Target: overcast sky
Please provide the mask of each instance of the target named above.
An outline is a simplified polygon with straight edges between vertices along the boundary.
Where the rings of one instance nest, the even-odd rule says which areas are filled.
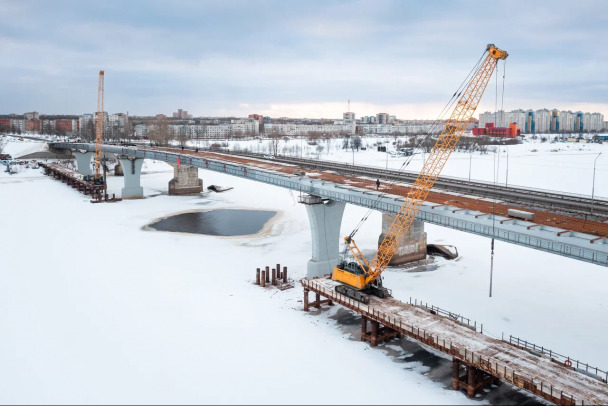
[[[0,1],[0,113],[22,113],[33,110],[49,114],[80,114],[96,110],[97,71],[105,69],[105,110],[139,115],[170,114],[180,107],[197,116],[244,116],[253,112],[276,117],[340,117],[350,98],[352,110],[359,116],[387,112],[403,119],[434,118],[491,42],[507,51],[504,108],[553,108],[602,112],[608,118],[608,1],[380,1],[166,1]],[[495,109],[496,92],[494,78],[477,112]]]

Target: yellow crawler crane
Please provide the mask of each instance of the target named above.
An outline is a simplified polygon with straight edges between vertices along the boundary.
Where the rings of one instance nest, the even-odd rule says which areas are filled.
[[[429,156],[389,229],[378,250],[372,260],[368,262],[352,239],[352,235],[343,238],[357,262],[349,262],[343,261],[334,268],[332,279],[344,283],[336,287],[337,291],[363,302],[368,302],[369,298],[364,292],[383,297],[389,296],[389,291],[382,286],[381,274],[387,266],[414,220],[421,206],[425,200],[449,157],[458,143],[477,107],[499,60],[507,59],[508,53],[490,44],[486,48],[487,55],[472,77],[457,103],[455,108],[432,149]]]

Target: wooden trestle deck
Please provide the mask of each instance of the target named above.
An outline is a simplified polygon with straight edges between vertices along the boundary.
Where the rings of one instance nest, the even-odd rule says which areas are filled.
[[[608,384],[600,380],[585,375],[545,355],[537,356],[508,342],[493,338],[478,332],[466,325],[413,305],[401,302],[393,298],[382,299],[372,296],[368,305],[361,303],[336,292],[334,287],[339,284],[328,277],[301,280],[305,294],[304,303],[305,311],[310,307],[318,307],[324,303],[336,303],[362,315],[362,339],[370,342],[374,345],[383,339],[404,335],[431,347],[452,357],[454,362],[453,389],[464,388],[470,397],[485,384],[500,380],[521,388],[556,404],[563,405],[608,404]],[[310,291],[317,293],[316,300],[310,303],[307,296]],[[467,368],[467,374],[460,375],[461,365]],[[367,323],[371,324],[372,332],[367,332]]]

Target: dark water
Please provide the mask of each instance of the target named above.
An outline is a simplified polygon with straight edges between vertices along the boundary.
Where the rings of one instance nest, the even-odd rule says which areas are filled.
[[[150,224],[147,226],[158,231],[178,232],[211,235],[216,236],[237,236],[254,234],[262,230],[267,221],[277,213],[273,211],[232,209],[218,209],[204,212],[192,212],[174,215]]]

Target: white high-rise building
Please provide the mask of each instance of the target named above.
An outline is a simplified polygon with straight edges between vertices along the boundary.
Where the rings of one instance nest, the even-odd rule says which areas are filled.
[[[518,110],[514,110],[506,114],[507,116],[507,125],[513,123],[517,123],[519,130],[520,128],[523,133],[526,127],[527,113],[526,111],[520,109]]]
[[[565,111],[565,110],[560,112],[560,132],[571,132],[575,131],[576,113],[575,113],[571,111]]]
[[[591,131],[601,131],[603,128],[603,124],[604,116],[600,113],[591,113],[589,116],[589,125],[588,130]]]
[[[552,112],[546,108],[541,110],[536,110],[535,115],[535,133],[547,133],[550,131],[551,119]]]

